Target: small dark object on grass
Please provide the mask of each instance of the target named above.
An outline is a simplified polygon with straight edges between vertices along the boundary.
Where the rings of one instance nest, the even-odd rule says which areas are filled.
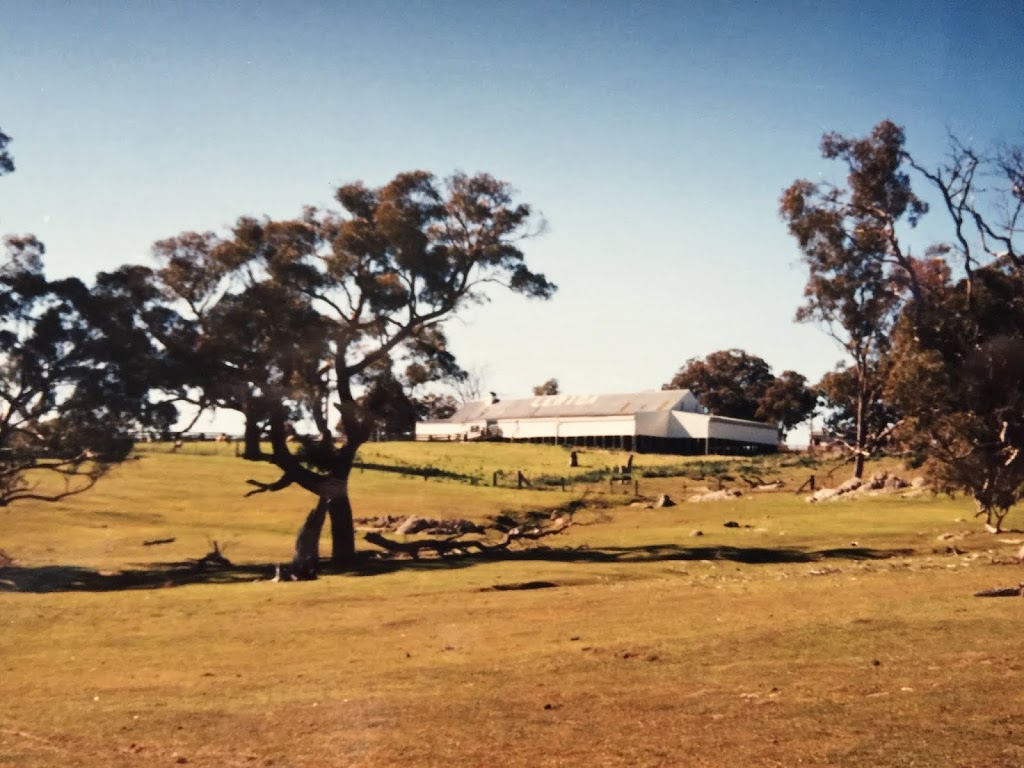
[[[233,565],[221,552],[218,542],[212,541],[213,550],[205,555],[201,558],[193,561],[196,568],[201,570],[207,568],[232,568]]]
[[[172,543],[176,541],[175,536],[170,538],[147,540],[142,541],[143,546],[150,546],[166,544]]]
[[[881,661],[877,659],[874,659],[872,663],[875,667],[881,666]]]
[[[527,590],[553,588],[558,586],[557,584],[545,581],[530,581],[526,582],[505,584],[495,584],[491,589],[495,591]]]
[[[1001,589],[984,590],[975,593],[975,597],[1019,597],[1024,596],[1024,582],[1016,587]]]
[[[740,527],[739,523],[738,523],[734,521],[726,521],[728,522],[724,523],[724,527],[729,528],[738,528]]]

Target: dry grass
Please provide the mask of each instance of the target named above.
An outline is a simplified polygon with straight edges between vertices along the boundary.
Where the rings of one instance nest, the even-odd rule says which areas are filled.
[[[974,598],[974,591],[1020,582],[1016,537],[981,534],[964,500],[879,498],[811,506],[789,493],[653,510],[625,506],[585,510],[577,526],[545,548],[500,561],[410,562],[371,574],[331,576],[302,585],[254,582],[269,562],[286,557],[306,498],[300,493],[240,498],[245,478],[260,470],[228,456],[188,453],[150,455],[120,470],[96,492],[64,504],[3,510],[3,547],[19,565],[0,571],[0,582],[37,591],[0,593],[0,765],[7,766],[271,766],[796,766],[1010,766],[1024,763],[1024,663],[1020,659],[1021,600]],[[367,471],[354,477],[353,495],[362,515],[408,512],[479,517],[502,510],[547,507],[583,491],[515,491]],[[165,564],[204,554],[208,538],[228,543],[227,555],[242,565],[233,583],[196,583],[172,588],[105,591],[125,569],[176,576]],[[564,453],[505,454],[503,445],[448,458],[451,467],[521,463],[535,473],[563,466]],[[694,479],[642,480],[642,493],[686,495]],[[438,465],[380,447],[373,460]],[[548,582],[550,589],[495,590],[524,582]],[[175,544],[142,548],[141,540],[171,536]],[[940,532],[973,531],[951,543],[937,540]],[[809,470],[773,465],[779,473]]]

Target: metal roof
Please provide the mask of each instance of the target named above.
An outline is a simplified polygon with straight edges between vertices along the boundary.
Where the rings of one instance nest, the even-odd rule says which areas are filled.
[[[488,400],[475,401],[464,404],[448,421],[461,423],[470,422],[514,419],[607,416],[680,410],[683,402],[690,394],[690,390],[681,389],[621,394],[589,395],[553,395],[503,400],[493,404]]]

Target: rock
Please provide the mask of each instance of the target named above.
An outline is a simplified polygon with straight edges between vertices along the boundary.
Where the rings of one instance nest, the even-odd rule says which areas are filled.
[[[658,498],[654,505],[655,508],[673,507],[677,504],[670,498],[668,494],[661,494]]]
[[[406,520],[397,527],[395,532],[400,535],[407,535],[415,533],[423,529],[426,525],[427,521],[423,518],[410,515]]]
[[[724,527],[729,528],[738,528],[740,527],[739,523],[738,523],[734,521],[728,521],[724,523]]]
[[[693,530],[690,534],[691,537],[701,537],[704,535],[703,531],[699,530]]]
[[[741,497],[742,495],[741,491],[734,489],[721,489],[723,490],[711,491],[698,494],[690,498],[689,501],[694,502],[700,502],[724,500],[729,500]]]
[[[872,490],[880,490],[888,480],[887,472],[875,475],[867,484],[857,478],[851,478],[835,488],[822,488],[807,498],[808,502],[813,503],[824,501],[829,501],[848,496],[852,494],[866,492]]]

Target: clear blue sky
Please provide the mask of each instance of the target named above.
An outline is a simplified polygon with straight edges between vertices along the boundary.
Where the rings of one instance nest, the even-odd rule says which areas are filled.
[[[791,322],[805,281],[796,250],[777,215],[778,193],[794,179],[832,173],[818,157],[818,141],[826,129],[861,134],[886,117],[906,127],[912,151],[938,158],[948,128],[979,142],[1024,140],[1024,5],[1020,2],[693,2],[632,4],[616,2],[281,2],[9,0],[0,6],[0,128],[11,136],[18,172],[0,181],[0,232],[33,232],[47,243],[50,274],[90,274],[127,262],[146,262],[152,241],[187,230],[224,230],[241,214],[296,215],[304,204],[328,204],[334,185],[357,178],[379,185],[401,170],[488,171],[513,183],[549,222],[549,233],[527,245],[529,261],[562,287],[548,305],[502,297],[452,323],[451,334],[462,363],[484,369],[487,387],[513,397],[554,375],[568,392],[611,392],[659,388],[685,359],[736,346],[764,357],[779,372],[790,367],[815,380],[842,356],[821,330]]]

